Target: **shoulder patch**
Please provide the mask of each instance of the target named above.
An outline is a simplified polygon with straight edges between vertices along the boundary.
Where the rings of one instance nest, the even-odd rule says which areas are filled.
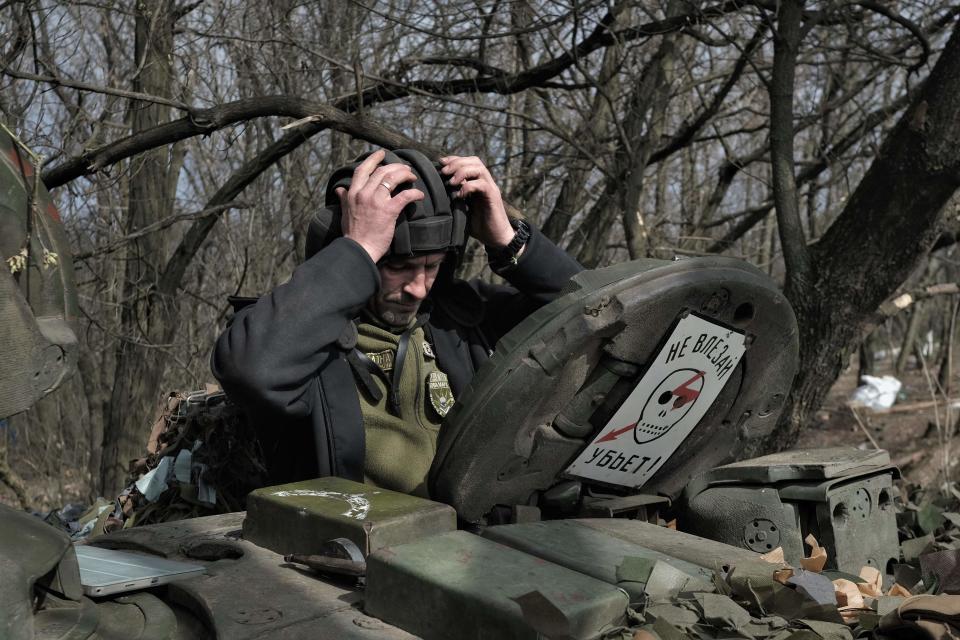
[[[430,401],[431,405],[441,418],[445,417],[453,406],[455,401],[449,383],[447,375],[439,371],[434,371],[429,374],[427,383]]]
[[[369,352],[364,354],[385,372],[392,371],[394,364],[395,353],[391,350],[388,349],[380,352]]]

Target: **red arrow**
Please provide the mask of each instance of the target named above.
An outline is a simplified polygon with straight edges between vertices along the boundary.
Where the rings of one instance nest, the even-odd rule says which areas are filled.
[[[634,423],[619,429],[615,429],[597,440],[596,439],[596,443],[611,441],[615,439],[624,433],[633,429],[636,427],[637,422]]]
[[[699,396],[700,391],[689,388],[689,386],[704,376],[704,372],[698,371],[693,377],[672,391],[673,394],[678,397],[674,404],[673,409],[677,409],[694,400]],[[613,430],[595,441],[597,443],[605,442],[614,440],[623,434],[635,428],[639,420],[638,421],[624,427]]]

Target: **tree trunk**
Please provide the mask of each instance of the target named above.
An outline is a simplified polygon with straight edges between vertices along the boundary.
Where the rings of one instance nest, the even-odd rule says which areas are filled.
[[[902,375],[906,368],[909,360],[909,356],[915,352],[920,328],[923,322],[924,314],[924,306],[918,303],[914,305],[901,345],[901,348],[897,358],[894,371],[897,376]]]
[[[810,250],[812,262],[807,282],[788,281],[786,289],[800,326],[800,370],[780,421],[762,447],[766,449],[783,449],[795,443],[801,430],[807,426],[857,344],[867,322],[883,301],[892,295],[933,245],[940,231],[941,212],[960,184],[960,118],[955,117],[960,111],[960,30],[955,23],[954,31],[919,95],[885,139],[879,153],[837,219]]]
[[[875,375],[875,352],[876,332],[874,332],[864,338],[859,349],[858,375],[857,379],[858,385],[864,375]]]
[[[630,171],[625,174],[625,183],[621,191],[621,209],[628,253],[631,260],[647,257],[650,250],[650,231],[645,221],[645,212],[641,211],[641,203],[645,174],[650,158],[664,134],[666,119],[674,81],[677,44],[677,37],[665,36],[657,53],[651,94],[636,97],[644,102],[643,107],[647,114],[641,120],[639,116],[628,121],[627,133],[630,145],[634,147],[630,160]],[[672,17],[680,13],[682,6],[680,2],[669,2],[667,8],[667,16]]]
[[[948,306],[942,330],[941,350],[938,369],[938,384],[944,396],[950,398],[952,390],[952,378],[954,354],[954,343],[958,311],[960,313],[960,300]]]
[[[583,115],[575,134],[581,145],[598,154],[604,147],[602,140],[606,137],[608,128],[617,115],[612,112],[613,103],[611,98],[620,92],[618,73],[623,53],[619,47],[613,46],[605,50],[596,82],[597,86],[591,101],[590,113]],[[543,223],[542,232],[556,243],[561,244],[572,219],[587,199],[586,194],[587,181],[594,166],[585,152],[578,148],[578,153],[568,161],[565,176],[553,207]],[[614,20],[612,29],[620,25],[626,3],[619,1],[611,10]]]
[[[622,221],[628,252],[631,259],[646,257],[648,248],[648,235],[640,205],[645,170],[662,134],[673,80],[676,49],[676,35],[664,35],[657,50],[644,68],[640,79],[629,96],[620,137],[601,196],[591,209],[585,221],[585,242],[580,246],[577,257],[587,267],[597,267],[601,262],[611,228],[619,217]],[[667,7],[667,17],[676,15],[681,5],[673,0]]]
[[[116,495],[126,480],[128,462],[143,452],[163,369],[163,355],[156,342],[165,324],[175,322],[155,299],[157,282],[164,258],[163,234],[149,234],[136,240],[128,248],[125,277],[122,290],[120,331],[108,417],[104,427],[99,489],[102,495]],[[171,94],[174,11],[173,0],[159,0],[153,3],[138,2],[135,21],[135,53],[139,71],[134,81],[134,90],[153,95],[167,96]],[[130,164],[130,188],[126,232],[130,233],[171,214],[173,194],[168,176],[171,158],[168,147],[160,147],[135,157]],[[135,103],[131,104],[131,126],[134,134],[169,120],[169,108],[155,103]]]

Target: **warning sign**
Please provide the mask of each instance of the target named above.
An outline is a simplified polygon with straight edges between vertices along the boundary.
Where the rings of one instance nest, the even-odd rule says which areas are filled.
[[[642,486],[667,461],[702,418],[718,396],[745,352],[744,335],[693,315],[688,315],[679,321],[668,340],[638,384],[597,437],[566,469],[566,473],[589,479],[636,488]]]

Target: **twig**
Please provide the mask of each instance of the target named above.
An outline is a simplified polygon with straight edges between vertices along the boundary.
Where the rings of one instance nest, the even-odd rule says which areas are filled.
[[[868,429],[861,419],[856,410],[852,405],[848,405],[848,409],[849,408],[858,425],[871,443],[875,449],[881,449],[874,437],[869,433]]]
[[[930,409],[945,403],[938,400],[928,400],[902,404],[897,404],[888,409],[873,410],[871,413],[875,415],[880,415],[902,413],[925,409]],[[947,406],[960,402],[960,398],[951,399],[943,398]]]
[[[20,79],[46,83],[55,86],[61,86],[86,91],[164,105],[188,112],[191,110],[190,106],[182,102],[154,95],[109,87],[52,76],[37,75],[8,67],[0,70],[0,73]]]
[[[891,9],[883,4],[869,0],[860,0],[857,4],[864,8],[884,16],[907,29],[918,41],[922,49],[922,55],[919,60],[908,68],[908,73],[916,73],[927,61],[931,55],[931,48],[928,40],[919,26],[904,16],[895,12]]]
[[[74,260],[82,260],[98,255],[112,253],[128,243],[144,236],[164,229],[180,221],[197,219],[218,214],[230,209],[240,209],[250,207],[249,203],[233,201],[225,204],[213,206],[200,211],[176,214],[167,217],[163,219],[145,226],[132,233],[85,252],[78,252],[73,255]]]
[[[875,315],[875,322],[880,323],[889,318],[894,316],[919,301],[936,296],[960,294],[960,284],[953,282],[947,282],[930,285],[909,291],[900,293],[882,303]]]
[[[942,422],[940,418],[939,406],[934,404],[934,410],[935,426],[938,440],[942,453],[940,457],[941,469],[944,484],[950,481],[949,475],[950,465],[949,440],[946,436]],[[933,400],[937,400],[937,386],[931,376],[923,352],[922,348],[916,352],[921,363],[930,394]]]

